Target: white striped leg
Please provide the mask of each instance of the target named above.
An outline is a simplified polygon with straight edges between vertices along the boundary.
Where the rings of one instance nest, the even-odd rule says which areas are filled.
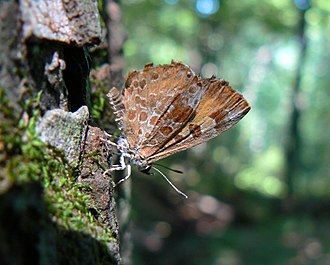
[[[123,153],[120,157],[120,164],[118,165],[114,165],[109,169],[107,170],[103,173],[104,175],[110,172],[114,171],[118,171],[123,170],[127,168],[127,173],[125,177],[118,181],[115,185],[116,186],[121,183],[127,180],[131,175],[131,165],[125,163],[125,156]]]

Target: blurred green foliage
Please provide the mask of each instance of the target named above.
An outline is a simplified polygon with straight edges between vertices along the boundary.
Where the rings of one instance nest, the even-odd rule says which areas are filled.
[[[121,4],[127,39],[124,49],[127,70],[142,68],[145,63],[166,64],[173,59],[187,63],[197,72],[207,77],[213,74],[228,81],[247,98],[252,107],[251,112],[234,128],[214,139],[191,150],[174,155],[161,162],[171,167],[183,170],[184,174],[180,176],[170,172],[165,173],[183,190],[200,198],[206,193],[218,202],[225,201],[235,214],[233,218],[221,227],[204,234],[197,229],[203,214],[190,217],[180,212],[184,207],[205,211],[211,204],[200,205],[196,202],[182,201],[159,176],[139,176],[133,179],[133,218],[136,224],[137,244],[135,252],[136,264],[151,264],[145,261],[152,257],[152,264],[302,264],[330,264],[329,216],[330,196],[329,188],[330,182],[330,88],[330,41],[330,0],[320,0],[311,2],[302,0],[221,1],[217,0],[165,0],[161,1],[123,0]],[[299,167],[294,171],[293,178],[294,191],[293,198],[287,199],[288,186],[286,173],[287,161],[285,153],[289,134],[293,87],[299,66],[303,67],[299,92],[294,101],[300,114],[296,138],[300,140],[301,146],[298,153]],[[155,228],[159,222],[165,222],[171,229],[165,237]],[[299,37],[299,23],[303,13],[306,25],[303,43]],[[302,44],[307,45],[305,65],[299,65]],[[205,212],[208,217],[215,213]]]

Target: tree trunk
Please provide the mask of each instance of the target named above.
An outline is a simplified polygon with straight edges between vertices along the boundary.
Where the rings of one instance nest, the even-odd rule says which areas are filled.
[[[1,23],[0,38],[0,187],[0,264],[120,264],[118,224],[111,176],[104,174],[111,154],[111,149],[107,141],[107,136],[96,124],[107,124],[102,129],[114,130],[108,103],[101,106],[111,85],[120,85],[122,81],[123,58],[121,53],[123,40],[123,36],[120,24],[120,10],[117,4],[111,1],[104,3],[102,12],[106,27],[101,28],[101,17],[96,0],[77,1],[45,0],[29,0],[15,1],[11,0],[0,2]],[[95,70],[91,70],[93,56],[100,61],[105,60],[106,64]]]
[[[287,185],[287,195],[285,199],[285,203],[284,208],[289,211],[292,210],[294,202],[294,177],[298,174],[298,170],[301,159],[300,155],[301,149],[301,137],[299,129],[299,124],[300,120],[301,112],[299,104],[299,100],[301,87],[301,83],[305,61],[306,55],[307,41],[305,33],[306,29],[306,25],[305,14],[307,10],[300,10],[300,20],[298,26],[298,36],[300,43],[300,51],[299,60],[297,64],[297,70],[292,92],[291,101],[292,111],[288,123],[289,125],[287,141],[285,151],[286,162],[285,173]]]

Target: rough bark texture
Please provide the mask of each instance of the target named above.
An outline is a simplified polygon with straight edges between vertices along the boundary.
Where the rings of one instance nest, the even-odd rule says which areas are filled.
[[[82,168],[80,176],[78,178],[78,182],[82,183],[89,187],[85,192],[91,196],[94,205],[98,211],[94,216],[100,224],[110,228],[112,232],[111,236],[117,241],[109,242],[108,245],[109,251],[114,256],[115,260],[120,261],[119,248],[118,240],[119,240],[119,230],[116,212],[116,205],[114,195],[114,184],[111,178],[106,174],[104,174],[104,169],[107,165],[111,154],[111,147],[107,146],[106,137],[103,131],[96,127],[89,126],[84,148],[84,154],[85,156],[82,163]],[[100,152],[97,160],[94,155],[90,155],[96,152]]]
[[[20,3],[20,8],[23,25],[22,31],[24,40],[33,37],[40,39],[46,39],[50,41],[63,42],[61,43],[72,44],[81,47],[91,44],[96,44],[100,42],[101,29],[99,21],[99,14],[97,8],[97,1],[44,0],[22,0]]]
[[[91,95],[89,90],[90,58],[89,49],[93,48],[95,53],[102,48],[108,51],[108,64],[103,67],[105,78],[110,82],[104,90],[114,83],[120,84],[123,61],[121,54],[123,39],[120,26],[120,9],[111,1],[105,6],[106,24],[112,31],[102,43],[103,34],[100,23],[101,19],[97,6],[97,1],[49,0],[23,0],[19,2],[11,0],[0,2],[0,97],[4,94],[12,110],[11,116],[0,109],[0,124],[6,118],[30,122],[34,110],[26,107],[27,103],[42,90],[39,105],[42,118],[35,125],[40,140],[63,154],[70,167],[78,171],[77,181],[83,186],[82,191],[91,197],[89,210],[96,223],[95,229],[102,231],[108,228],[112,231],[108,236],[109,240],[104,242],[84,232],[67,230],[48,210],[50,206],[44,201],[44,190],[48,188],[38,180],[26,183],[16,183],[12,179],[7,162],[11,155],[8,150],[16,150],[6,144],[5,126],[1,126],[0,153],[1,176],[0,181],[0,264],[120,264],[118,224],[111,176],[102,174],[107,168],[111,151],[105,140],[108,136],[100,129],[87,124],[95,122],[109,124],[109,115],[103,114],[96,120],[92,118]],[[98,86],[92,85],[93,92],[104,93]],[[18,123],[11,122],[13,132]],[[110,111],[108,107],[104,107],[104,112]],[[17,207],[18,201],[25,202]],[[100,49],[94,47],[101,43]],[[112,37],[116,36],[116,42]]]

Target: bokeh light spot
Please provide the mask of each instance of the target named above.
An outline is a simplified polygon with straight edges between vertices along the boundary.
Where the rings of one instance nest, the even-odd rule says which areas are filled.
[[[308,0],[294,0],[294,2],[297,8],[301,10],[307,10],[310,6],[310,1]]]
[[[218,0],[197,0],[196,3],[196,8],[197,10],[201,15],[208,16],[217,12],[219,8],[220,5]]]

